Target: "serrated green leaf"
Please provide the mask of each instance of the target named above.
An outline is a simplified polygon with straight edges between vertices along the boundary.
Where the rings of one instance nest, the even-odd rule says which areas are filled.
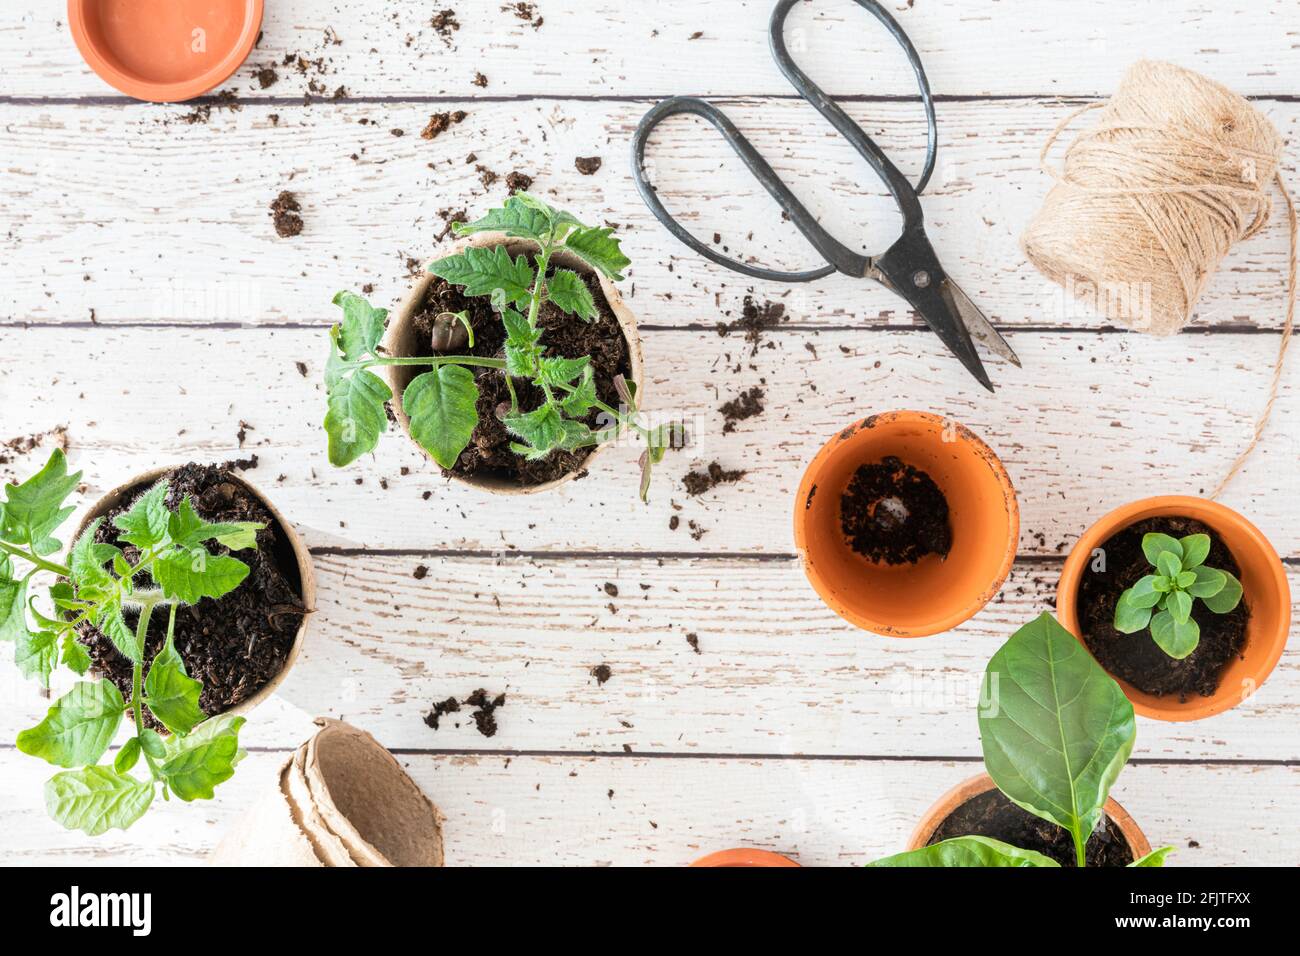
[[[257,533],[267,526],[263,522],[245,522],[228,523],[233,530],[227,532],[215,534],[213,540],[232,551],[237,551],[257,548]]]
[[[1184,591],[1175,591],[1170,593],[1166,608],[1177,624],[1184,624],[1189,620],[1193,603],[1192,597]]]
[[[81,830],[91,836],[97,836],[114,828],[126,829],[146,812],[153,798],[154,790],[152,783],[143,782],[105,766],[89,766],[57,774],[46,783],[45,792],[47,811],[52,818],[67,828]]]
[[[915,850],[897,854],[866,864],[868,867],[887,868],[918,867],[1054,868],[1061,867],[1056,861],[1038,852],[1019,848],[995,839],[978,836],[961,836]]]
[[[444,468],[451,469],[470,440],[479,420],[476,405],[479,393],[473,374],[466,368],[456,365],[444,365],[415,377],[405,389],[402,399],[403,407],[410,419],[411,436]]]
[[[1182,550],[1181,563],[1184,570],[1191,570],[1202,564],[1208,555],[1211,545],[1211,540],[1208,534],[1200,533],[1186,536],[1178,540]]]
[[[375,448],[381,434],[387,430],[388,422],[385,403],[392,398],[392,391],[386,383],[371,371],[359,368],[346,374],[339,370],[336,359],[332,356],[333,368],[327,361],[327,413],[323,423],[328,439],[328,457],[332,465],[339,467],[345,466]]]
[[[235,766],[244,755],[238,744],[238,733],[245,721],[243,717],[216,716],[202,723],[191,734],[172,738],[166,742],[167,758],[159,769],[171,790],[182,800],[187,802],[196,799],[213,799],[215,787],[232,776]]]
[[[163,647],[154,658],[144,682],[144,703],[159,721],[173,733],[185,734],[207,717],[198,705],[203,684],[188,676],[184,662],[169,636]]]
[[[75,508],[62,504],[78,485],[82,472],[68,475],[65,454],[59,449],[55,449],[46,464],[36,475],[19,485],[4,485],[6,500],[0,508],[0,539],[19,546],[30,545],[37,555],[47,555],[61,550],[62,544],[51,533],[70,516]]]
[[[1148,868],[1163,867],[1165,859],[1175,849],[1171,846],[1167,846],[1152,851],[1127,865],[1131,868]]]
[[[1152,614],[1152,605],[1143,606],[1134,603],[1132,596],[1132,588],[1122,593],[1116,604],[1113,625],[1119,633],[1130,634],[1136,633],[1148,627]]]
[[[68,630],[63,633],[60,644],[62,660],[65,665],[79,676],[85,674],[91,665],[91,660],[85,648],[77,639],[75,631]]]
[[[122,696],[109,680],[78,682],[65,696],[54,702],[41,724],[18,733],[17,746],[20,751],[63,767],[75,767],[96,763],[110,745],[120,725],[125,707]]]
[[[1162,551],[1157,556],[1157,567],[1160,573],[1176,585],[1177,576],[1181,573],[1181,565],[1177,556],[1169,551]]]
[[[596,444],[596,437],[589,427],[584,423],[567,419],[561,421],[562,435],[556,447],[566,451],[573,451]]]
[[[168,483],[164,480],[157,483],[137,499],[128,511],[114,518],[113,524],[120,530],[119,538],[143,551],[162,543],[167,536],[169,513],[165,505],[165,499],[169,490]]]
[[[545,357],[538,359],[538,380],[540,384],[555,386],[571,383],[588,369],[590,361],[589,356],[583,356],[579,358]]]
[[[373,308],[364,297],[348,291],[340,291],[331,301],[343,309],[344,316],[342,322],[334,327],[332,334],[336,345],[343,358],[351,362],[359,361],[368,356],[376,355],[377,346],[383,334],[387,317],[387,310]]]
[[[526,317],[514,309],[508,308],[501,311],[502,322],[507,334],[507,344],[523,347],[536,345],[540,341],[542,334],[541,329],[530,326]]]
[[[559,407],[562,414],[570,419],[579,419],[585,417],[598,400],[598,394],[596,389],[593,370],[588,366],[583,372],[582,377],[574,387],[573,391],[565,395],[559,402]]]
[[[621,252],[619,240],[613,237],[613,229],[606,227],[584,227],[572,231],[565,239],[564,248],[576,255],[589,265],[601,272],[613,281],[621,281],[624,277],[620,271],[630,265],[630,260]]]
[[[486,231],[500,231],[511,237],[527,238],[540,242],[549,237],[552,226],[552,218],[549,212],[525,201],[517,195],[507,199],[503,207],[493,208],[478,220],[468,223],[457,223],[452,227],[456,235],[465,235]]]
[[[557,269],[547,282],[546,289],[548,299],[565,312],[576,315],[585,321],[589,321],[597,315],[597,311],[592,293],[586,284],[577,273],[566,269]]]
[[[0,640],[19,641],[29,633],[26,619],[27,601],[27,578],[17,579],[10,577],[6,574],[0,575]]]
[[[15,647],[15,662],[25,678],[37,677],[43,687],[49,687],[51,674],[58,662],[59,650],[56,633],[50,631],[28,632],[18,637]]]
[[[558,410],[552,404],[545,404],[529,413],[507,415],[504,420],[505,427],[513,434],[519,437],[532,452],[538,455],[544,455],[558,446],[564,435],[564,426]]]
[[[1163,610],[1153,616],[1151,623],[1151,634],[1154,641],[1169,657],[1181,660],[1190,655],[1198,646],[1200,633],[1199,626],[1195,620],[1189,618],[1181,622],[1168,610]]]
[[[541,354],[541,350],[535,347],[520,347],[508,342],[504,347],[506,362],[506,373],[513,377],[533,379],[537,372],[537,362]]]
[[[1216,569],[1210,568],[1202,564],[1194,569],[1195,581],[1187,588],[1187,592],[1194,597],[1204,599],[1211,597],[1219,593],[1226,584],[1226,578],[1224,573]]]
[[[1205,606],[1215,614],[1225,614],[1235,609],[1242,599],[1243,589],[1239,580],[1229,572],[1222,570],[1219,572],[1224,576],[1225,582],[1223,588],[1211,596],[1203,599]]]
[[[1144,554],[1151,565],[1159,567],[1158,560],[1161,553],[1171,553],[1178,559],[1181,569],[1181,562],[1183,555],[1182,545],[1178,540],[1166,534],[1156,532],[1143,535],[1142,546]]]
[[[151,570],[154,577],[166,597],[191,605],[206,597],[216,599],[236,589],[248,575],[249,569],[246,564],[230,556],[210,554],[204,547],[172,551],[156,560]]]
[[[92,621],[99,630],[104,633],[123,656],[134,663],[141,662],[143,655],[142,649],[138,646],[135,632],[125,623],[120,606],[116,601],[111,601],[98,606],[92,617]]]
[[[138,737],[132,737],[126,741],[114,757],[113,768],[118,774],[127,774],[137,763],[141,753],[141,746]]]
[[[95,601],[116,590],[115,582],[104,566],[121,552],[110,544],[98,543],[95,538],[104,518],[95,518],[86,528],[70,550],[68,564],[71,572],[70,579],[78,597],[83,600]]]
[[[507,301],[518,304],[528,302],[535,273],[525,256],[512,257],[503,245],[489,248],[470,247],[460,254],[435,261],[428,270],[455,285],[463,286],[466,296],[490,295],[496,290],[501,290]]]

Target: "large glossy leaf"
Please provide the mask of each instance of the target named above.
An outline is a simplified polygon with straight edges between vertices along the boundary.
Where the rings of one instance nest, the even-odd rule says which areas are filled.
[[[238,732],[246,720],[242,717],[216,716],[198,725],[190,735],[173,737],[167,741],[167,756],[160,770],[172,792],[183,801],[214,798],[214,787],[233,776],[235,765],[245,756],[238,743]]]
[[[1018,630],[990,660],[986,673],[987,705],[979,711],[979,724],[986,768],[1004,794],[1021,807],[1070,831],[1079,855],[1101,816],[1105,798],[1132,750],[1137,730],[1132,706],[1118,686],[1074,637],[1047,612]]]
[[[994,839],[977,836],[962,836],[912,851],[897,854],[866,864],[870,867],[909,868],[917,867],[1060,868],[1058,862],[1038,852],[1019,848]]]
[[[110,745],[122,721],[125,705],[122,695],[109,680],[78,682],[69,692],[50,707],[44,720],[35,727],[23,730],[17,735],[17,748],[24,753],[44,759],[53,764],[68,768],[96,763]]]
[[[371,371],[364,369],[346,370],[342,367],[336,350],[331,350],[326,373],[327,413],[323,424],[328,436],[328,454],[331,464],[338,466],[346,465],[374,449],[388,424],[385,403],[393,397],[387,384]]]
[[[151,782],[144,782],[106,766],[90,766],[57,774],[45,784],[45,797],[48,814],[66,828],[82,830],[91,836],[97,836],[113,828],[126,829],[144,814],[153,799],[154,788]]]
[[[1167,846],[1153,851],[1127,865],[1131,868],[1156,868],[1163,867],[1165,859],[1173,850],[1173,846]]]
[[[476,404],[479,394],[473,374],[466,368],[458,365],[444,365],[415,377],[404,390],[402,399],[403,407],[410,419],[411,436],[444,468],[451,469],[469,442],[478,423]]]
[[[1226,571],[1220,571],[1224,578],[1224,586],[1214,594],[1204,599],[1205,606],[1217,614],[1228,613],[1236,607],[1241,600],[1243,593],[1243,588],[1239,580],[1233,575]]]
[[[198,704],[203,684],[189,677],[183,660],[175,649],[171,634],[152,662],[144,683],[144,702],[157,719],[174,733],[185,734],[206,718]]]

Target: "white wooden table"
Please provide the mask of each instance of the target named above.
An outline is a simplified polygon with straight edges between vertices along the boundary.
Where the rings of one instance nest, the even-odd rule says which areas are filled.
[[[1107,95],[1133,59],[1160,56],[1200,70],[1255,98],[1292,144],[1300,137],[1298,0],[1235,0],[1225,3],[901,0],[891,5],[921,52],[939,100],[940,166],[924,198],[930,231],[945,262],[1012,340],[1026,367],[991,366],[1000,391],[989,397],[881,286],[835,277],[803,288],[747,282],[690,254],[657,225],[634,193],[628,136],[646,107],[668,93],[715,97],[832,229],[876,252],[894,235],[893,207],[863,162],[784,82],[765,49],[769,0],[537,1],[540,29],[483,0],[446,0],[462,26],[446,43],[429,25],[430,5],[268,0],[262,44],[228,85],[239,106],[187,124],[192,107],[135,104],[106,87],[79,60],[57,0],[10,0],[0,13],[0,440],[66,426],[70,459],[86,473],[85,502],[151,465],[258,455],[257,481],[305,534],[317,562],[322,597],[305,652],[278,697],[257,712],[244,733],[252,755],[212,803],[161,805],[131,831],[90,840],[47,821],[39,789],[50,768],[13,750],[13,736],[46,706],[7,660],[0,667],[0,863],[198,862],[322,713],[351,720],[391,747],[447,815],[447,862],[677,864],[734,844],[773,848],[811,865],[858,863],[900,848],[918,815],[946,788],[980,768],[974,708],[978,675],[1003,638],[1050,603],[1063,554],[1086,525],[1120,502],[1155,493],[1208,493],[1239,450],[1262,401],[1281,326],[1287,241],[1282,220],[1236,250],[1212,283],[1190,333],[1160,341],[1110,329],[1065,304],[1021,257],[1016,238],[1049,186],[1036,161],[1045,134],[1073,105]],[[659,471],[649,508],[635,501],[634,449],[614,449],[586,479],[541,498],[498,499],[446,483],[400,434],[389,434],[374,458],[339,472],[325,462],[321,376],[333,292],[373,282],[375,303],[393,306],[409,284],[407,259],[430,255],[446,207],[478,213],[506,196],[504,181],[484,189],[467,153],[492,170],[534,175],[534,190],[592,220],[618,223],[633,263],[625,288],[644,335],[650,405],[690,417],[698,444]],[[871,411],[913,407],[945,412],[979,432],[1001,455],[1021,495],[1021,553],[1000,599],[954,633],[912,642],[879,638],[844,625],[812,593],[791,551],[791,497],[807,460],[835,429]],[[1227,715],[1186,725],[1140,720],[1136,755],[1114,791],[1156,844],[1175,844],[1174,864],[1300,863],[1300,653],[1291,648],[1263,692]],[[818,0],[790,21],[799,58],[909,173],[920,169],[925,125],[900,53],[848,0]],[[672,120],[651,145],[660,191],[700,234],[789,267],[816,261],[703,122]],[[1293,362],[1265,443],[1224,499],[1264,527],[1300,586],[1299,372]],[[421,722],[431,701],[481,688],[509,694],[496,737]],[[737,315],[745,294],[785,302],[790,318],[756,354],[714,326]],[[724,435],[717,405],[755,383],[766,387],[767,412]],[[688,499],[681,475],[712,460],[749,470],[743,481]],[[276,238],[266,207],[284,187],[299,194],[306,227],[295,239]],[[290,53],[325,58],[320,76],[280,68],[280,81],[263,91],[253,71]],[[431,142],[417,136],[432,111],[466,109],[466,121]],[[36,469],[50,441],[0,467],[5,481]],[[603,158],[595,176],[579,175],[575,156]],[[341,96],[304,98],[310,79]],[[604,662],[613,676],[600,686],[588,671]]]

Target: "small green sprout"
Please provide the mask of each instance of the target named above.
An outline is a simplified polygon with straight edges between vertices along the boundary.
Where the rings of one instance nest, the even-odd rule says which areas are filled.
[[[1212,544],[1207,534],[1194,534],[1178,539],[1164,533],[1148,533],[1143,536],[1142,551],[1157,573],[1146,575],[1122,593],[1116,605],[1114,627],[1122,633],[1131,634],[1150,628],[1152,638],[1165,653],[1175,659],[1184,659],[1197,648],[1201,629],[1191,615],[1195,600],[1199,598],[1206,608],[1216,614],[1227,614],[1239,605],[1243,592],[1242,585],[1231,573],[1203,565]]]

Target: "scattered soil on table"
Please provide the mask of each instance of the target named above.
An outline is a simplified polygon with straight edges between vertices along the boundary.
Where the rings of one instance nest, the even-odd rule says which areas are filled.
[[[580,174],[588,176],[592,175],[600,169],[602,164],[602,159],[598,156],[593,156],[589,157],[575,157],[575,167]]]
[[[261,89],[267,89],[276,84],[280,78],[278,73],[273,65],[266,65],[256,70],[255,77]]]
[[[937,828],[928,845],[961,836],[982,836],[998,840],[1020,848],[1037,851],[1068,867],[1076,866],[1073,839],[1064,828],[1040,818],[1017,806],[996,788],[972,798],[958,807]],[[1134,861],[1134,855],[1123,834],[1107,815],[1103,814],[1101,822],[1086,844],[1086,863],[1088,867],[1123,867]]]
[[[52,445],[66,452],[68,447],[67,426],[58,426],[48,431],[35,433],[6,440],[0,446],[0,465],[6,465],[12,463],[15,457],[26,455],[32,451],[43,446],[48,439],[52,439]]]
[[[486,75],[481,72],[476,71],[472,81],[473,85],[480,88],[486,88],[488,85],[488,79]]]
[[[598,686],[600,686],[607,682],[612,676],[612,669],[606,664],[600,664],[590,668],[590,675],[596,679]]]
[[[451,45],[454,34],[459,30],[460,26],[453,9],[445,9],[431,16],[430,24],[447,46]]]
[[[763,400],[765,395],[764,390],[758,386],[754,386],[723,404],[719,409],[724,419],[723,434],[735,431],[737,423],[760,415],[764,410]]]
[[[515,2],[501,6],[502,10],[513,14],[519,19],[530,24],[534,29],[538,29],[543,25],[544,19],[538,12],[534,4],[529,2]]]
[[[217,715],[252,696],[282,671],[304,615],[299,572],[292,547],[267,507],[222,465],[187,464],[165,476],[170,485],[165,504],[173,511],[187,495],[199,516],[210,522],[258,521],[267,524],[257,535],[257,548],[234,552],[211,541],[207,549],[214,555],[233,555],[251,568],[247,578],[234,590],[219,600],[204,598],[198,604],[177,610],[174,642],[190,677],[203,683],[199,705],[206,715]],[[129,701],[132,688],[132,665],[99,629],[87,623],[78,627],[80,642],[87,648],[95,670],[112,681]],[[137,548],[120,540],[112,519],[126,512],[147,487],[142,486],[106,515],[95,540],[122,548],[127,560],[134,563],[140,556]],[[146,660],[151,661],[163,645],[169,617],[164,609],[155,609],[150,621],[146,643]],[[138,622],[138,612],[127,610],[123,617],[133,632]],[[146,722],[156,730],[164,730],[146,711]],[[137,586],[154,586],[146,576],[137,579]]]
[[[423,139],[432,140],[454,125],[460,124],[468,115],[466,111],[458,110],[433,114],[420,134]]]
[[[449,697],[443,701],[434,703],[432,708],[424,718],[425,724],[435,730],[439,729],[441,718],[449,713],[458,713],[460,709],[460,702],[454,697]]]
[[[485,689],[478,689],[465,700],[466,705],[476,708],[471,714],[478,730],[484,737],[491,737],[495,735],[498,729],[495,711],[505,705],[506,695],[502,693],[493,698],[489,698]]]
[[[1204,524],[1187,518],[1153,518],[1130,525],[1103,543],[1106,571],[1094,571],[1090,562],[1083,574],[1078,593],[1078,610],[1084,641],[1103,668],[1143,691],[1157,696],[1176,695],[1183,701],[1192,693],[1209,696],[1216,692],[1223,667],[1244,651],[1248,618],[1247,594],[1235,610],[1223,615],[1213,613],[1199,600],[1194,601],[1192,617],[1201,628],[1199,645],[1188,657],[1177,661],[1163,652],[1151,637],[1148,629],[1128,636],[1113,628],[1115,607],[1121,593],[1146,574],[1154,573],[1140,546],[1144,533],[1161,532],[1180,538],[1189,534],[1208,533],[1212,546],[1205,562],[1208,567],[1224,570],[1240,578],[1240,566],[1217,534]]]
[[[741,316],[729,323],[718,323],[716,327],[719,336],[724,337],[734,332],[744,332],[745,341],[752,346],[751,355],[756,355],[762,341],[764,332],[774,328],[784,321],[788,321],[785,304],[773,302],[758,302],[751,296],[747,295],[743,301]],[[772,347],[773,343],[768,343],[768,347]]]
[[[438,210],[437,214],[443,223],[443,228],[435,238],[435,242],[440,242],[451,234],[454,223],[459,222],[463,223],[468,221],[468,212],[466,208],[456,208],[448,207]]]
[[[534,181],[532,177],[518,171],[513,171],[506,175],[506,185],[511,193],[526,191],[531,187]]]
[[[687,642],[697,656],[702,653],[700,646],[698,634],[693,632],[685,634]]]
[[[583,449],[573,452],[557,451],[538,461],[529,461],[510,450],[512,438],[497,415],[498,406],[509,407],[510,396],[503,372],[493,369],[473,369],[480,394],[477,404],[479,423],[470,442],[452,469],[443,474],[477,478],[495,478],[525,486],[540,484],[579,470],[594,449]],[[567,314],[551,303],[543,304],[538,320],[543,332],[542,344],[548,355],[576,358],[589,354],[599,399],[615,408],[621,402],[613,382],[617,375],[631,376],[630,354],[622,330],[594,276],[583,275],[597,307],[597,317],[589,323]],[[502,356],[505,337],[504,325],[486,297],[470,297],[438,277],[429,286],[421,312],[413,319],[420,343],[430,342],[436,317],[443,312],[469,312],[476,345],[456,352],[490,358]],[[539,408],[545,396],[528,380],[513,380],[522,412]],[[593,411],[584,421],[593,428],[598,425],[599,412]]]
[[[878,463],[861,465],[855,472],[841,498],[841,528],[852,550],[871,561],[895,565],[914,562],[931,553],[945,558],[952,545],[948,505],[942,492],[928,474],[889,455]]]
[[[715,488],[720,484],[737,482],[745,476],[746,471],[737,469],[733,470],[725,469],[715,460],[703,470],[693,470],[683,477],[683,484],[688,495],[697,496]]]
[[[189,125],[202,124],[208,123],[214,109],[236,112],[242,109],[235,92],[231,90],[223,90],[195,105],[191,112],[180,117],[181,121]]]
[[[275,231],[282,238],[288,238],[296,236],[302,232],[304,224],[300,214],[301,207],[294,193],[286,190],[280,192],[276,199],[270,205],[270,214],[273,220]]]

